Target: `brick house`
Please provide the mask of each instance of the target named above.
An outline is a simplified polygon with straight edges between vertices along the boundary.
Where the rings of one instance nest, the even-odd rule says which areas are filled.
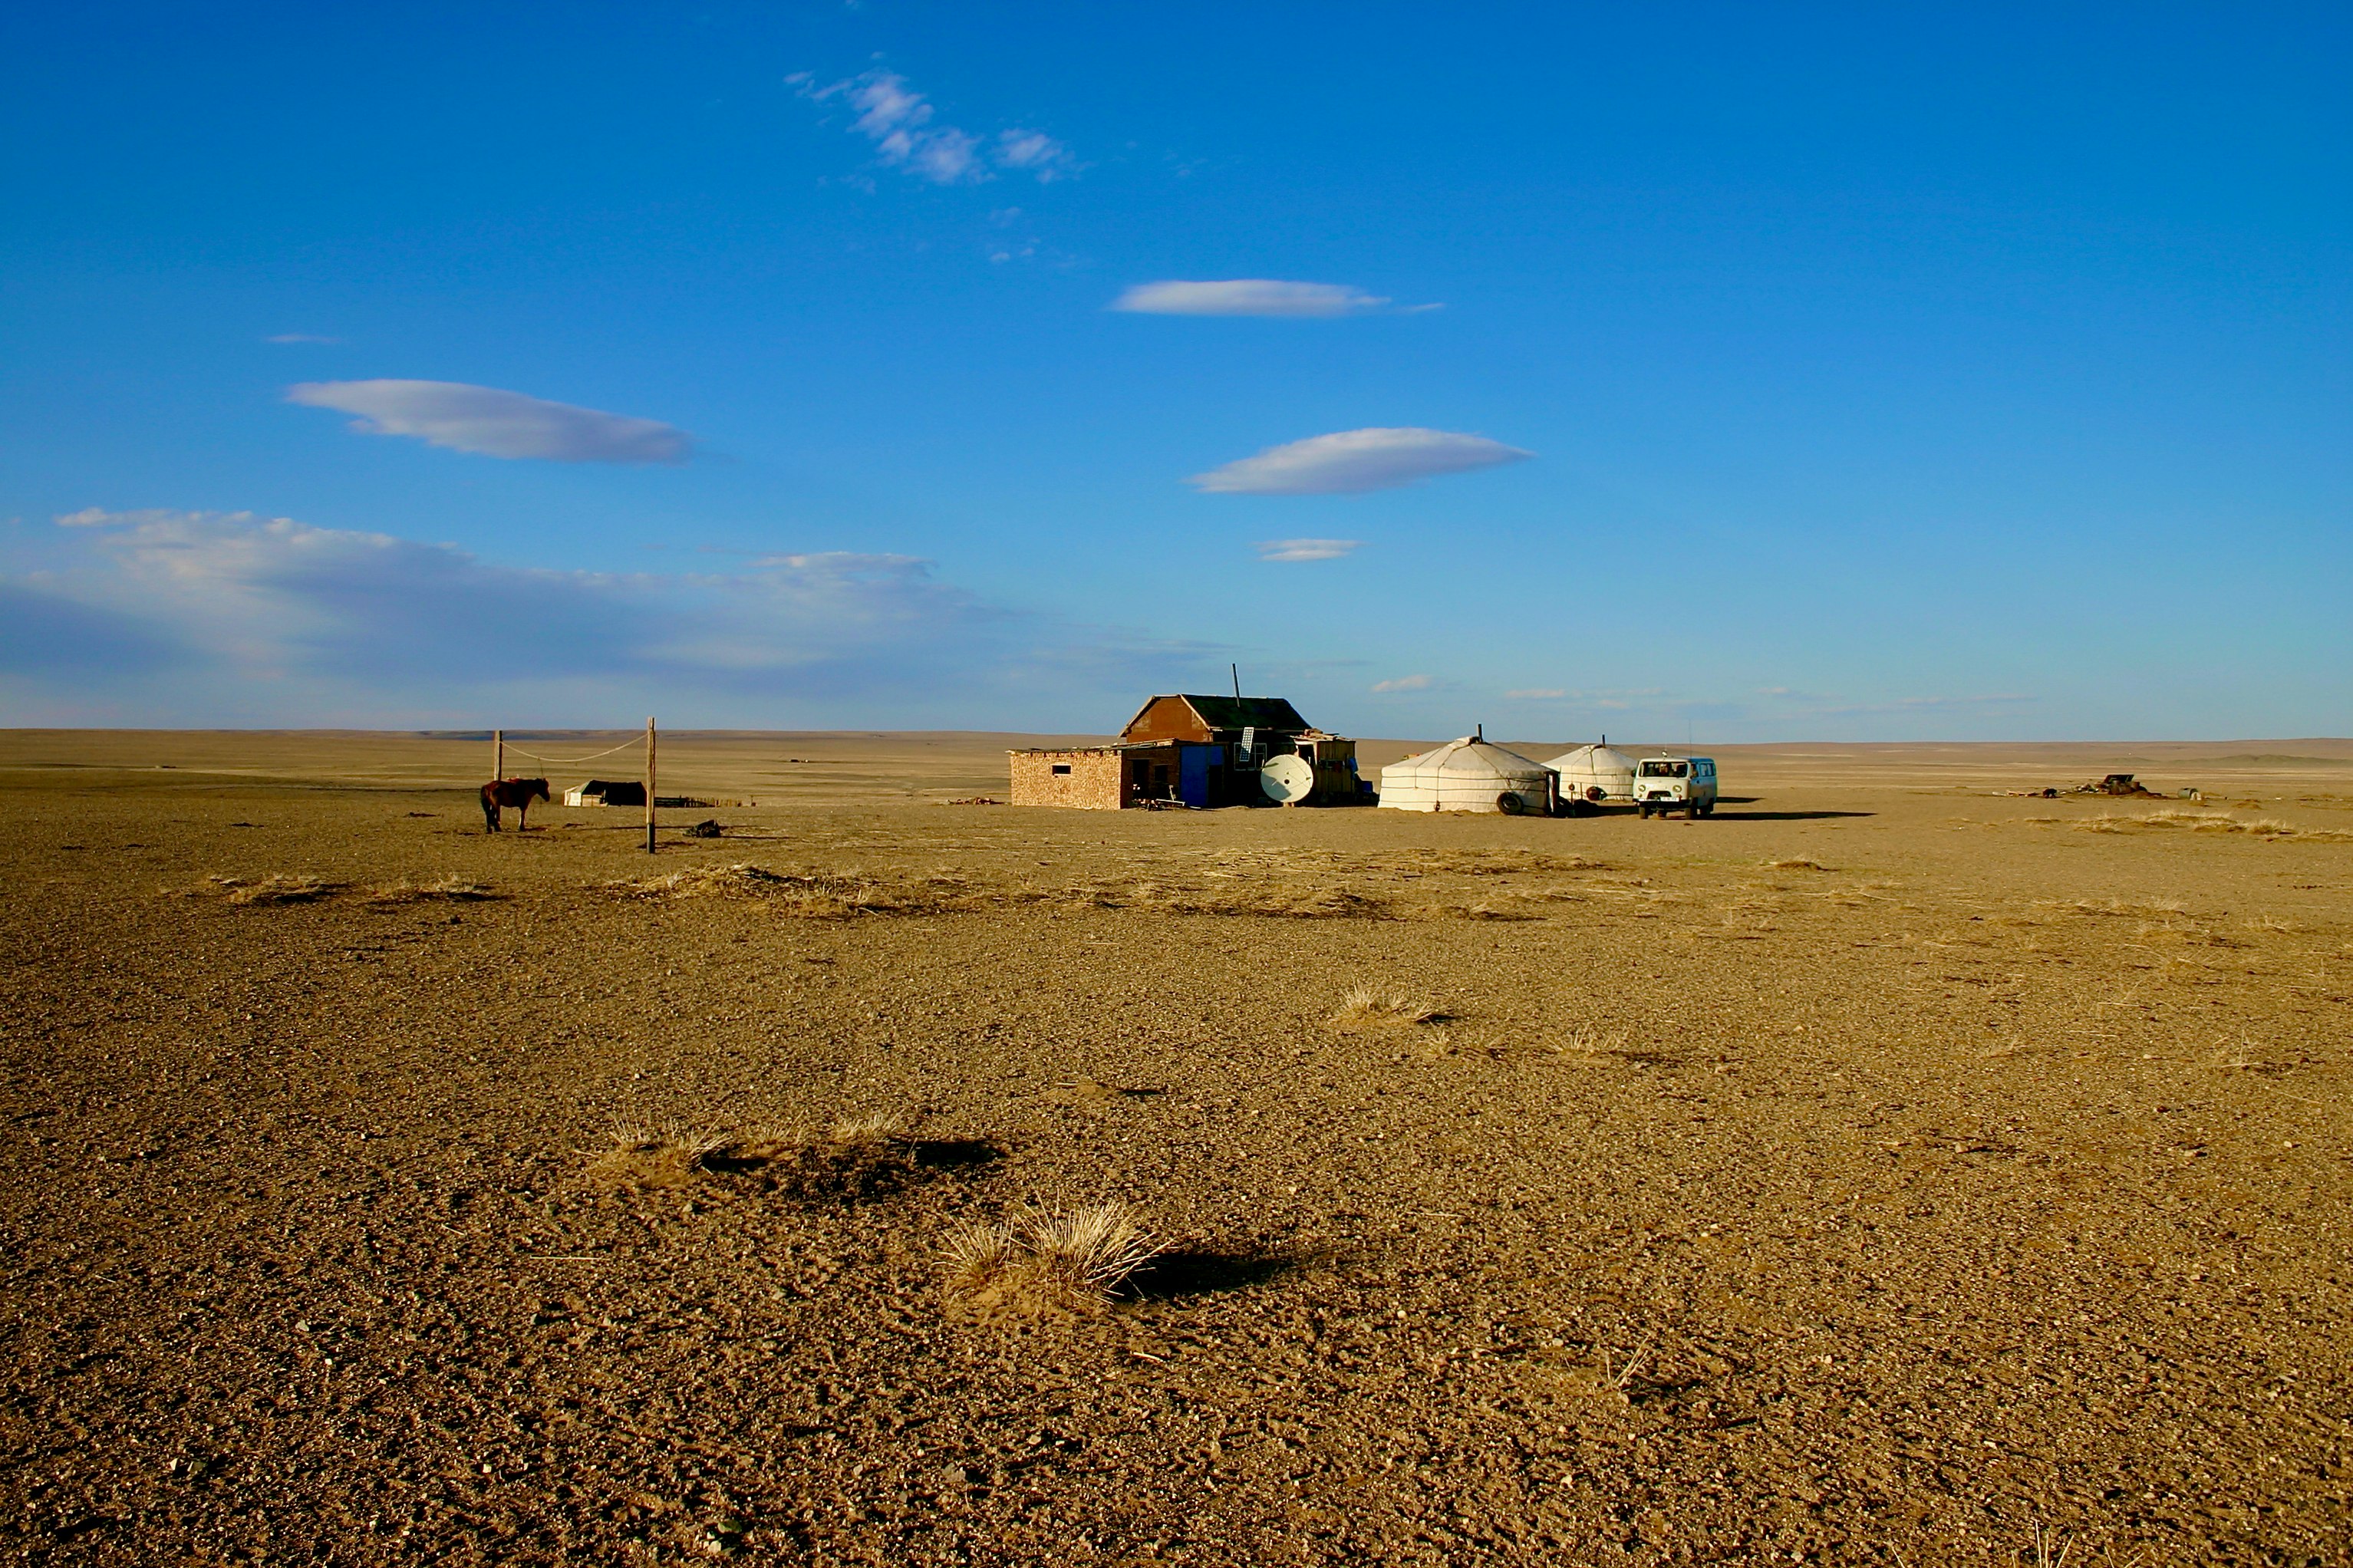
[[[1011,804],[1117,810],[1166,801],[1199,808],[1268,803],[1259,785],[1258,770],[1270,756],[1294,755],[1307,759],[1314,770],[1316,801],[1348,805],[1359,798],[1354,742],[1316,730],[1283,699],[1176,694],[1153,697],[1130,720],[1117,743],[1100,747],[1009,752]]]

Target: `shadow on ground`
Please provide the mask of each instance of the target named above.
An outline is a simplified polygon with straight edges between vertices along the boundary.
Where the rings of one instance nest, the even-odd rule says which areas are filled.
[[[1714,819],[1735,821],[1796,821],[1834,818],[1873,817],[1876,813],[1858,811],[1797,811],[1793,812],[1720,812],[1714,814]]]
[[[1241,1289],[1262,1284],[1313,1260],[1308,1255],[1298,1251],[1198,1248],[1186,1247],[1161,1253],[1141,1268],[1126,1280],[1124,1292],[1141,1301],[1171,1300]]]

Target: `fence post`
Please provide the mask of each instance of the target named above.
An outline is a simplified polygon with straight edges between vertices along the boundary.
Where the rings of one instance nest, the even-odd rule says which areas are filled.
[[[503,761],[503,730],[494,730],[494,763],[493,780],[504,778]]]
[[[657,736],[654,718],[650,715],[647,721],[645,743],[645,812],[646,851],[649,854],[656,853],[656,809],[657,769],[656,765]]]

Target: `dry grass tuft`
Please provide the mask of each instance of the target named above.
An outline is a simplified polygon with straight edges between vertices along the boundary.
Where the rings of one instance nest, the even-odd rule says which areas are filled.
[[[2353,841],[2353,831],[2305,828],[2277,818],[2240,818],[2222,812],[2168,809],[2129,816],[2105,815],[2076,823],[2078,830],[2109,834],[2168,827],[2210,834],[2246,834],[2269,840],[2290,839],[2301,841]]]
[[[944,1169],[982,1166],[996,1157],[993,1145],[975,1140],[922,1141],[913,1136],[905,1119],[889,1115],[861,1115],[839,1119],[820,1133],[770,1126],[742,1131],[675,1122],[618,1124],[590,1166],[591,1179],[608,1186],[634,1190],[671,1189],[713,1181],[738,1190],[780,1193],[797,1199],[853,1202],[889,1195]]]
[[[1164,1250],[1126,1204],[1109,1203],[1085,1206],[1027,1206],[995,1223],[969,1225],[951,1233],[944,1245],[948,1290],[959,1305],[977,1314],[1002,1313],[1021,1316],[1068,1316],[1094,1312],[1110,1302],[1134,1272]]]
[[[733,865],[691,867],[663,876],[612,880],[599,885],[602,890],[630,898],[655,900],[685,900],[712,897],[752,898],[785,916],[815,919],[847,919],[863,915],[899,915],[935,913],[971,907],[961,880],[944,875],[891,883],[859,873],[781,873],[745,862]]]
[[[361,896],[369,903],[385,904],[428,901],[477,902],[499,897],[491,887],[451,875],[427,883],[413,884],[404,880],[375,886],[364,890]]]
[[[344,890],[344,885],[305,874],[271,874],[258,881],[249,882],[235,877],[216,875],[206,878],[211,888],[197,890],[217,892],[230,904],[266,907],[286,906],[321,901]]]
[[[2105,900],[2039,901],[2031,907],[2037,910],[2058,914],[2123,918],[2151,921],[2170,921],[2187,916],[2186,907],[2178,901],[2169,900],[2155,903],[2134,903],[2113,899]]]
[[[1137,901],[1175,912],[1283,919],[1382,919],[1390,912],[1383,900],[1341,889],[1277,885],[1228,889],[1139,889]]]
[[[378,905],[428,901],[473,902],[500,898],[491,887],[451,876],[418,885],[404,880],[364,887],[325,879],[308,874],[273,873],[256,881],[216,873],[195,887],[179,890],[180,896],[220,899],[232,905],[270,908],[306,904],[345,898]]]
[[[607,1146],[592,1166],[592,1174],[610,1185],[638,1190],[674,1188],[689,1185],[710,1168],[711,1158],[730,1146],[730,1135],[678,1122],[615,1124]]]
[[[757,1184],[801,1199],[852,1202],[885,1196],[914,1183],[924,1174],[923,1145],[906,1134],[896,1119],[860,1118],[835,1123],[821,1139],[804,1142],[755,1142],[728,1151],[726,1160]]]
[[[1024,1252],[1011,1226],[1002,1221],[970,1223],[950,1232],[942,1246],[947,1267],[947,1285],[952,1295],[973,1296],[988,1288],[1013,1268]]]
[[[1490,898],[1469,904],[1441,903],[1413,911],[1421,918],[1439,920],[1460,920],[1491,921],[1518,921],[1545,920],[1546,912],[1519,904],[1504,903]]]
[[[1833,869],[1813,859],[1799,858],[1770,859],[1761,863],[1765,868],[1781,870],[1810,870],[1826,872]]]
[[[1670,1068],[1683,1066],[1687,1059],[1684,1056],[1660,1048],[1632,1045],[1622,1033],[1605,1036],[1588,1026],[1578,1026],[1550,1045],[1547,1059],[1560,1065],[1595,1066],[1622,1064],[1644,1068]]]
[[[903,1118],[881,1112],[838,1119],[828,1126],[824,1142],[839,1148],[856,1148],[905,1142],[909,1131]]]
[[[2252,1041],[2242,1041],[2237,1048],[2226,1048],[2215,1054],[2208,1065],[2214,1070],[2228,1072],[2245,1072],[2263,1078],[2280,1077],[2296,1071],[2303,1063],[2263,1059],[2258,1056]]]
[[[1442,1022],[1444,1016],[1432,1005],[1404,993],[1358,985],[1348,992],[1328,1022],[1342,1033],[1403,1028]]]

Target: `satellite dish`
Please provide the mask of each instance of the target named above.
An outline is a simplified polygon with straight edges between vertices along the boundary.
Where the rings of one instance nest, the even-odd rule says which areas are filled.
[[[1259,773],[1261,788],[1270,799],[1284,805],[1293,805],[1305,800],[1314,787],[1314,770],[1309,763],[1295,755],[1282,755],[1268,759]]]

